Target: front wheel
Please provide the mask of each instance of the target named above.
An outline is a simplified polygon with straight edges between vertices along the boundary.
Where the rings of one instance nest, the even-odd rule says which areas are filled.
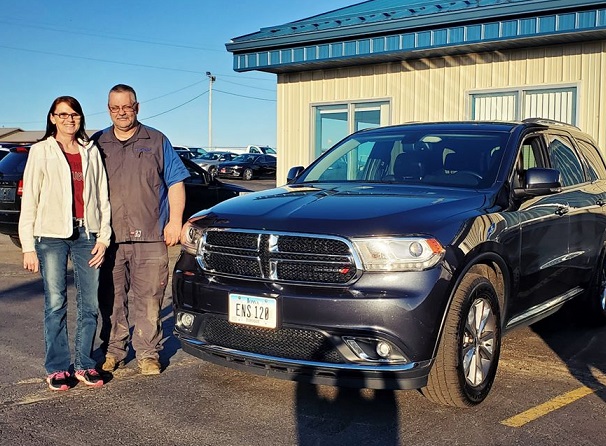
[[[606,324],[606,250],[601,253],[594,271],[592,281],[583,298],[582,305],[582,313],[581,317],[592,325],[602,325]]]
[[[243,179],[246,180],[251,180],[253,177],[253,173],[252,169],[248,168],[243,171]]]
[[[427,386],[420,390],[427,398],[437,403],[450,406],[467,407],[480,403],[487,397],[495,378],[499,358],[501,342],[501,321],[498,300],[494,287],[488,279],[478,274],[469,273],[463,277],[453,297],[453,301],[447,315],[436,358],[429,375]]]

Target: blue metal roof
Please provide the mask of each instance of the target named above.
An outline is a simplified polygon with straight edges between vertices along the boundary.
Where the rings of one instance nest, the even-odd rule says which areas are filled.
[[[357,63],[385,61],[525,46],[542,45],[574,41],[606,38],[606,5],[604,1],[586,0],[371,0],[282,25],[263,28],[257,32],[234,38],[226,47],[234,56],[234,71],[257,71],[279,72],[334,67]]]

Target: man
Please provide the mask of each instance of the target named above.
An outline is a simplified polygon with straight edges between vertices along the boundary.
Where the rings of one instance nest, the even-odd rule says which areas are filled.
[[[115,241],[110,250],[113,286],[113,304],[106,358],[102,368],[110,372],[123,365],[130,340],[135,351],[141,373],[147,375],[160,374],[159,352],[162,333],[160,314],[163,297],[168,281],[168,246],[174,246],[179,242],[185,199],[183,180],[190,175],[166,136],[160,132],[138,122],[137,117],[139,106],[134,88],[119,83],[109,91],[108,107],[113,126],[99,132],[93,136],[102,154],[108,176],[110,201],[112,208],[112,225]],[[131,341],[129,317],[134,327]]]

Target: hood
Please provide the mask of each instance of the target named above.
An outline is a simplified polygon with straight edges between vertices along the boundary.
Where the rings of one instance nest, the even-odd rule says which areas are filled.
[[[450,226],[448,233],[452,234],[464,219],[480,214],[488,199],[485,192],[473,190],[419,187],[404,185],[362,184],[351,184],[291,185],[244,195],[221,203],[197,215],[206,215],[205,220],[211,219],[213,225],[234,228],[331,234],[347,236],[421,234],[431,234],[438,237],[438,232]]]

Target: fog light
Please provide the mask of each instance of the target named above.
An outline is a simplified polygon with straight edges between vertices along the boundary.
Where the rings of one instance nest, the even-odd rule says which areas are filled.
[[[378,355],[382,358],[389,358],[389,357],[391,353],[391,347],[387,342],[381,341],[377,343],[376,347],[376,351]]]
[[[191,329],[193,325],[195,319],[193,315],[188,313],[179,313],[178,319],[178,323],[184,328],[187,329]]]

